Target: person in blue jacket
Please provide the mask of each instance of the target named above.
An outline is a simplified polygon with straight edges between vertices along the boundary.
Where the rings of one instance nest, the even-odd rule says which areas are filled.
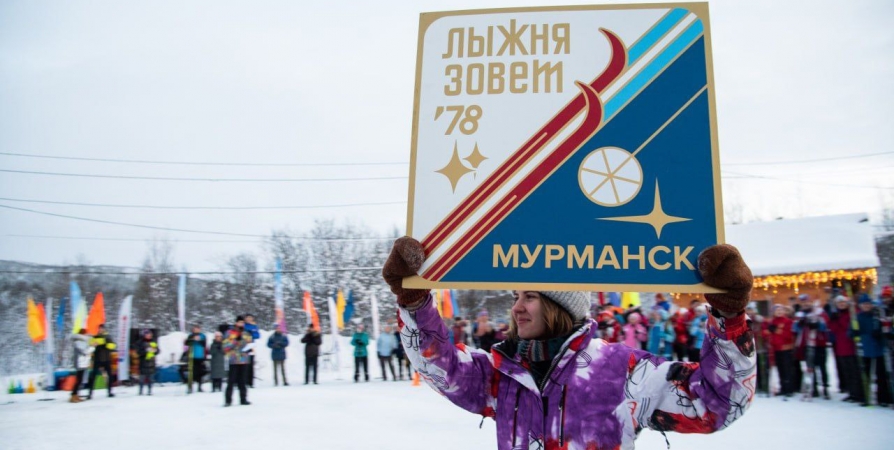
[[[700,353],[705,339],[706,327],[706,323],[708,318],[706,306],[700,303],[695,309],[696,318],[695,316],[690,324],[689,333],[692,339],[691,340],[691,347],[689,351],[689,362],[700,362]]]
[[[369,336],[364,330],[364,325],[359,323],[351,340],[351,344],[354,348],[355,369],[354,380],[355,383],[359,381],[360,372],[360,368],[362,365],[364,371],[365,381],[369,382],[368,361],[368,354],[367,347],[369,343]]]
[[[392,360],[392,356],[395,350],[398,346],[398,343],[391,331],[391,327],[386,325],[376,341],[378,359],[382,373],[382,377],[383,381],[387,381],[386,368],[386,364],[390,369],[393,381],[397,381]]]
[[[191,358],[192,376],[192,380],[198,384],[197,392],[203,392],[202,387],[202,380],[205,374],[205,364],[207,344],[206,334],[202,333],[200,325],[196,324],[192,328],[192,333],[188,335],[184,343],[187,354],[187,358]],[[187,380],[189,384],[187,392],[192,394],[193,390],[192,382]]]
[[[857,329],[851,332],[859,338],[863,351],[862,363],[865,379],[871,386],[873,366],[876,374],[877,398],[878,405],[886,407],[892,403],[892,395],[884,360],[884,349],[880,313],[869,296],[863,293],[858,300],[860,311],[857,315]],[[863,406],[868,406],[868,397]]]
[[[253,341],[257,342],[260,338],[260,334],[258,326],[257,327],[255,317],[251,314],[247,314],[244,316],[245,322],[244,330],[252,336]],[[252,389],[254,386],[254,366],[255,360],[253,348],[249,353],[249,358],[247,370],[248,372],[246,378],[246,385]]]
[[[284,334],[278,329],[268,338],[267,346],[271,349],[271,358],[273,362],[274,382],[276,387],[278,384],[278,370],[281,372],[284,386],[288,386],[285,370],[286,348],[289,344],[288,336]]]

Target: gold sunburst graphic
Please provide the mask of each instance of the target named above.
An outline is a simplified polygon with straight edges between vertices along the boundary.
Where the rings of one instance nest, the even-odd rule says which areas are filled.
[[[467,167],[463,164],[459,156],[457,144],[455,142],[452,156],[448,164],[439,170],[435,171],[436,173],[440,173],[447,177],[451,185],[452,191],[454,194],[459,180],[465,175],[474,171],[474,170]]]
[[[650,224],[656,232],[656,237],[660,238],[663,227],[671,223],[683,222],[693,220],[690,218],[686,218],[668,215],[664,211],[661,202],[659,186],[656,179],[655,197],[652,211],[649,214],[637,216],[627,216],[619,217],[601,218],[598,220],[604,220],[624,222]]]

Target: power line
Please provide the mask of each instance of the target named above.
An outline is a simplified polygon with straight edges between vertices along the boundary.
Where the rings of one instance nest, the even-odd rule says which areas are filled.
[[[43,239],[76,240],[103,241],[141,242],[151,241],[151,238],[116,238],[94,237],[61,236],[41,235],[13,234],[5,234],[6,237],[30,238]],[[175,243],[257,243],[257,240],[196,240],[170,239]]]
[[[894,187],[875,186],[831,183],[824,181],[816,181],[791,179],[768,176],[764,176],[747,174],[727,171],[726,173],[739,177],[738,179],[753,179],[766,180],[790,182],[812,184],[834,187],[845,187],[858,188],[875,189],[894,190]],[[728,177],[725,179],[735,179],[737,178]]]
[[[75,240],[106,241],[121,241],[144,242],[151,241],[153,238],[114,238],[79,236],[63,236],[41,235],[15,234],[6,234],[5,237],[14,237],[44,239]],[[380,238],[316,238],[304,236],[294,236],[286,235],[288,238],[319,242],[347,242],[370,241],[386,241],[396,239],[392,237]],[[211,239],[207,240],[199,239],[169,239],[174,243],[257,243],[259,240],[215,240]]]
[[[144,180],[167,181],[194,181],[217,182],[325,182],[348,181],[368,181],[391,180],[406,180],[408,176],[372,177],[332,178],[207,178],[185,177],[164,177],[117,175],[89,174],[54,172],[32,171],[4,169],[0,169],[0,172],[34,175],[59,176],[89,178],[124,179]]]
[[[140,164],[171,165],[226,166],[280,167],[287,166],[292,167],[305,166],[310,167],[333,166],[372,166],[395,165],[405,165],[409,162],[349,162],[331,163],[327,162],[321,163],[244,163],[177,161],[148,160],[102,158],[79,157],[38,154],[30,154],[6,152],[0,152],[0,155],[33,158],[86,161]]]
[[[894,154],[894,150],[888,152],[882,152],[870,154],[856,155],[851,155],[838,157],[822,158],[799,160],[777,161],[752,162],[748,163],[724,163],[723,166],[739,166],[762,165],[794,164],[796,164],[831,161],[861,158],[879,156],[883,155]]]
[[[28,212],[43,215],[92,222],[157,230],[216,235],[263,238],[266,239],[272,236],[266,235],[250,234],[186,229],[146,225],[96,219],[60,214],[0,204],[0,208]],[[393,239],[394,238],[346,238],[345,241],[381,241]],[[338,239],[319,239],[296,236],[286,236],[292,238],[310,240],[335,241]]]
[[[180,275],[221,275],[244,274],[276,274],[278,271],[197,271],[191,272],[187,271],[175,272],[149,272],[131,271],[127,272],[121,271],[82,271],[78,272],[61,269],[43,271],[35,270],[16,271],[12,270],[0,270],[0,273],[9,274],[57,274],[80,275],[148,275],[157,276]],[[298,273],[332,272],[353,271],[382,270],[382,267],[348,267],[346,268],[316,269],[294,270],[283,270],[278,272],[283,274]]]
[[[352,203],[321,205],[266,206],[178,206],[156,205],[112,204],[80,202],[69,202],[31,199],[5,198],[0,196],[0,201],[8,201],[30,203],[36,203],[99,207],[122,208],[157,209],[192,210],[264,210],[287,209],[313,209],[336,208],[364,206],[380,206],[389,205],[406,204],[406,201],[373,202],[367,203]]]

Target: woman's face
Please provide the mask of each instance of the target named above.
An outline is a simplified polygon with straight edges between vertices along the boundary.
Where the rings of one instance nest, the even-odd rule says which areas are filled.
[[[543,310],[542,299],[539,293],[535,291],[523,291],[519,290],[514,292],[515,302],[511,310],[512,316],[516,323],[518,335],[521,339],[539,339],[545,332],[546,328]]]

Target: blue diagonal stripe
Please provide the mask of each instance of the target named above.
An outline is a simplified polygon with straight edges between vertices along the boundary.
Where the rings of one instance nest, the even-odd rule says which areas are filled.
[[[629,65],[633,64],[655,43],[660,39],[684,17],[688,14],[688,11],[682,8],[675,8],[668,14],[655,26],[632,47],[628,51],[628,57]]]
[[[666,48],[609,101],[605,106],[604,114],[607,119],[610,118],[659,73],[672,60],[678,55],[702,34],[703,30],[703,25],[701,21],[697,19]]]

